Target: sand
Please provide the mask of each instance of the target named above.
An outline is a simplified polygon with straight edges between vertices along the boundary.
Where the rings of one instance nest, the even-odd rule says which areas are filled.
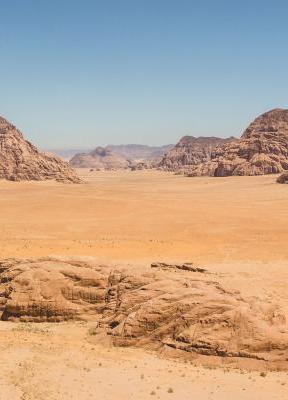
[[[51,400],[69,399],[77,400],[104,399],[102,400],[149,399],[177,400],[204,399],[227,400],[232,398],[236,400],[258,400],[285,399],[287,395],[287,373],[272,373],[262,376],[257,372],[249,372],[238,370],[231,370],[228,365],[215,369],[201,367],[188,363],[165,359],[142,350],[125,348],[114,348],[99,346],[88,332],[88,327],[80,324],[51,324],[25,325],[6,323],[0,325],[2,362],[0,382],[0,398],[4,400],[24,399]]]
[[[92,255],[106,262],[129,263],[138,266],[157,261],[180,262],[191,261],[223,275],[222,279],[228,287],[240,289],[243,294],[260,296],[269,301],[287,305],[288,253],[288,191],[286,186],[275,184],[275,176],[216,178],[188,178],[154,171],[90,172],[85,170],[80,172],[87,182],[82,185],[68,185],[52,182],[12,182],[0,181],[0,257],[21,257],[45,255]],[[137,349],[113,348],[97,344],[89,332],[89,325],[72,323],[29,325],[0,322],[1,338],[2,374],[0,380],[0,399],[34,400],[49,399],[107,399],[111,400],[160,398],[165,399],[229,399],[287,399],[287,373],[271,372],[263,377],[257,372],[227,370],[227,364],[218,370],[186,364]]]
[[[287,227],[288,215],[288,187],[275,183],[275,176],[247,177],[234,177],[214,179],[208,178],[187,178],[154,171],[90,173],[84,170],[83,175],[89,177],[89,181],[82,185],[65,185],[53,182],[41,182],[19,183],[0,181],[0,256],[23,256],[55,254],[76,255],[91,255],[121,261],[144,262],[154,260],[190,260],[201,263],[270,262],[288,261],[288,231]]]

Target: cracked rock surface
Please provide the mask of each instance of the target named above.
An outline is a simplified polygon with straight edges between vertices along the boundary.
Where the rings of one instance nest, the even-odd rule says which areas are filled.
[[[227,290],[221,283],[221,276],[213,275],[195,270],[172,269],[162,268],[160,262],[158,268],[101,265],[92,259],[50,258],[34,259],[5,259],[0,262],[0,284],[1,320],[32,322],[58,322],[66,320],[83,320],[94,321],[100,332],[110,336],[116,345],[128,345],[148,347],[156,349],[167,348],[176,349],[181,352],[186,352],[208,356],[254,359],[271,364],[275,363],[282,368],[288,368],[288,335],[287,310],[257,297],[245,298],[236,290]]]

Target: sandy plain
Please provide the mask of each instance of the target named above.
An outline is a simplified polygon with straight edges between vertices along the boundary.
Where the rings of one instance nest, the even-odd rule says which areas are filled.
[[[154,261],[182,262],[191,261],[223,275],[226,286],[239,289],[245,295],[257,295],[268,301],[274,301],[285,306],[288,300],[287,288],[288,276],[288,193],[287,186],[275,184],[275,176],[216,178],[189,178],[153,171],[123,172],[92,172],[81,170],[85,183],[80,185],[65,185],[53,182],[32,182],[26,183],[0,182],[0,257],[27,257],[43,255],[70,255],[93,256],[109,263],[129,263],[136,266],[147,265]],[[224,363],[223,368],[211,369],[165,358],[143,350],[115,348],[99,345],[89,333],[89,324],[16,324],[0,322],[2,373],[0,379],[0,399],[40,400],[45,399],[148,399],[152,398],[169,399],[244,399],[288,399],[288,375],[284,372],[270,372],[263,377],[257,372],[232,370]]]

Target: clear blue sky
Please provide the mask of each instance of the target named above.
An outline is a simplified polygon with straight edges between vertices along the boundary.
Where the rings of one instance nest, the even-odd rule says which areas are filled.
[[[0,114],[14,122],[30,140],[43,147],[67,147],[103,145],[109,143],[137,143],[158,144],[175,143],[183,134],[228,136],[239,135],[253,117],[271,108],[288,106],[288,1],[242,0],[242,1],[144,0],[77,0],[0,0],[1,20],[0,24],[1,74]]]

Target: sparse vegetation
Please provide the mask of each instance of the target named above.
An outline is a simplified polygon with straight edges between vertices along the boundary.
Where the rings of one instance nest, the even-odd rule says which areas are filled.
[[[20,323],[16,326],[12,328],[12,332],[24,332],[36,334],[48,335],[52,335],[52,334],[51,330],[47,327],[41,326],[31,323]]]

